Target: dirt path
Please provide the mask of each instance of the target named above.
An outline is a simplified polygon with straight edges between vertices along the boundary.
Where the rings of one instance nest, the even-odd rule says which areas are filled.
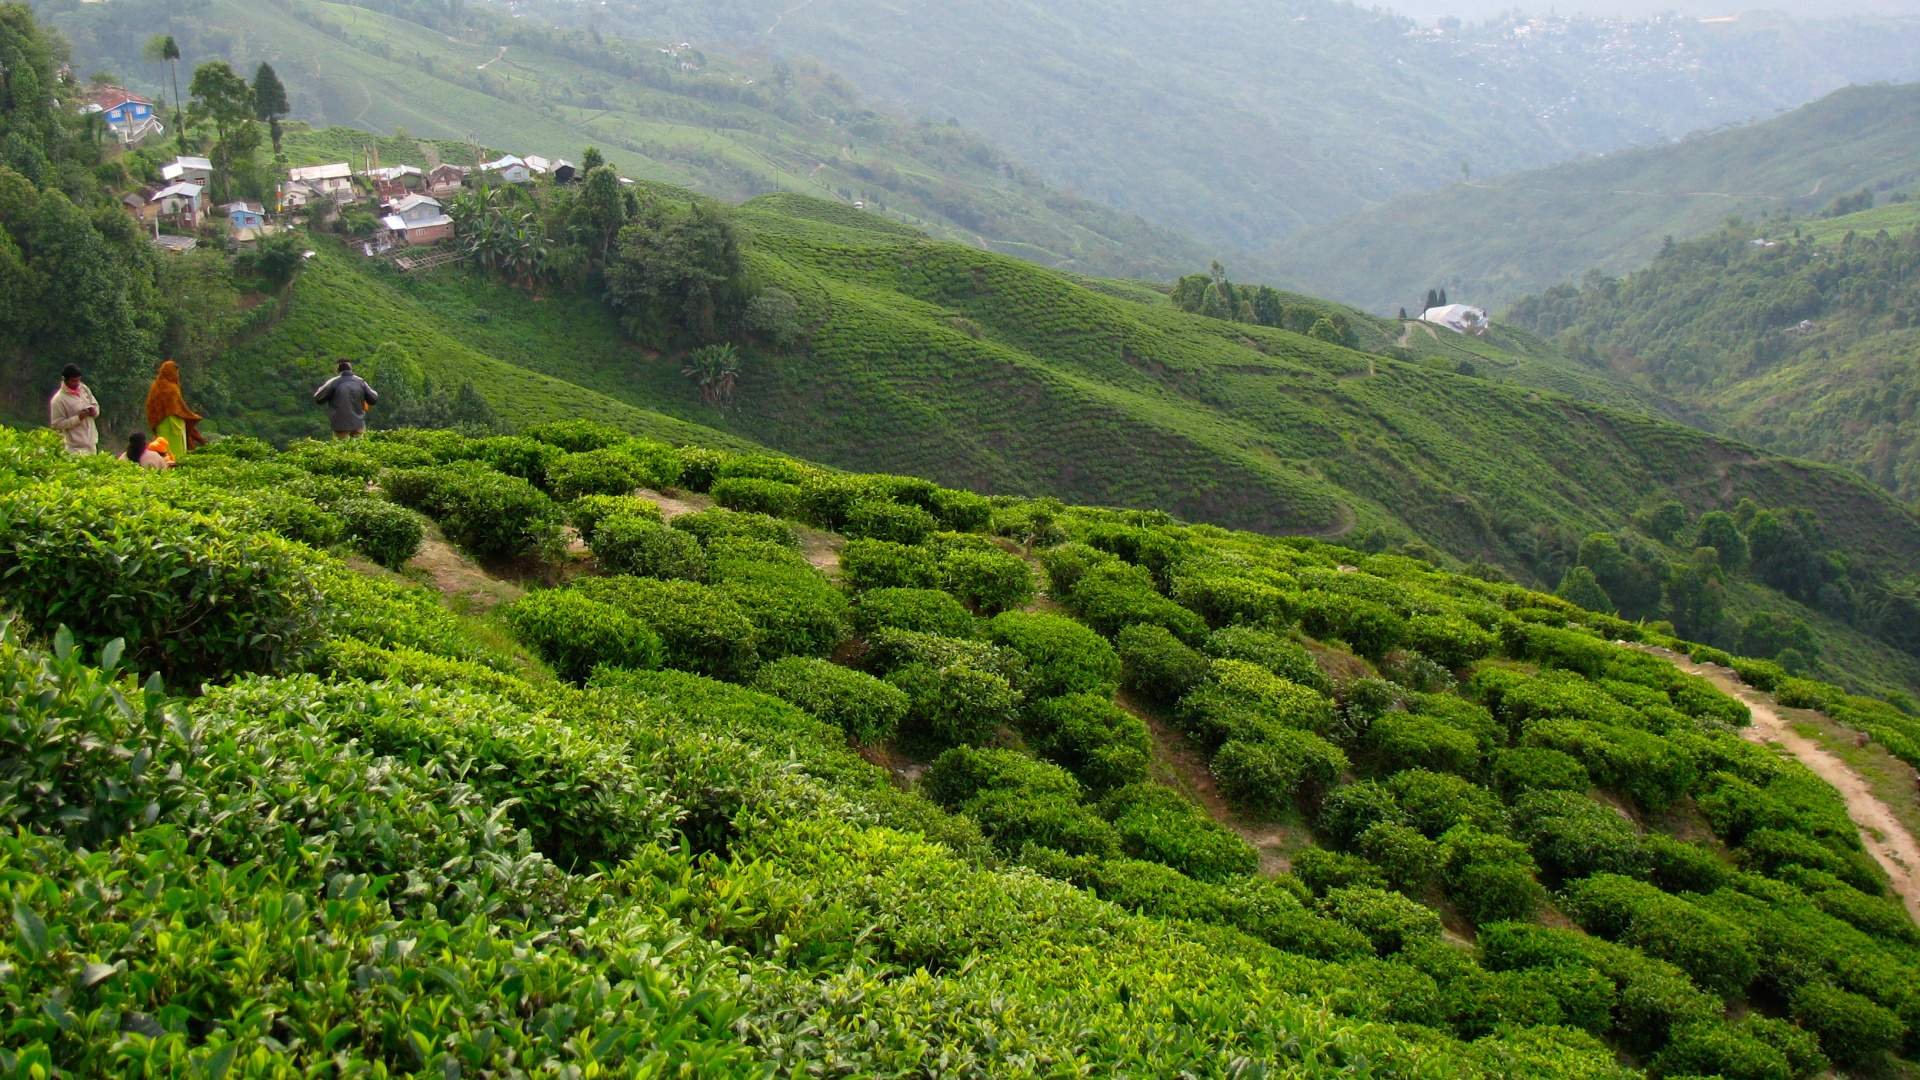
[[[1183,733],[1173,728],[1165,719],[1123,690],[1115,696],[1115,705],[1144,721],[1154,744],[1152,773],[1155,779],[1193,798],[1214,821],[1234,832],[1256,849],[1259,860],[1259,872],[1267,877],[1290,871],[1289,838],[1283,827],[1269,823],[1249,823],[1237,812],[1220,792],[1203,754]]]
[[[425,572],[434,588],[450,601],[456,609],[471,614],[479,614],[519,598],[525,592],[519,585],[492,576],[448,543],[435,527],[423,540],[420,549],[407,565],[411,569]]]
[[[663,518],[669,521],[683,515],[709,509],[715,504],[710,497],[691,493],[683,493],[677,496],[669,496],[654,490],[641,488],[635,494],[656,504],[660,510]]]
[[[1774,698],[1745,684],[1735,673],[1717,665],[1696,663],[1671,651],[1640,647],[1644,651],[1673,663],[1680,670],[1704,678],[1720,690],[1749,706],[1754,722],[1741,733],[1751,741],[1779,745],[1841,794],[1851,818],[1859,828],[1864,846],[1888,874],[1892,890],[1899,896],[1916,922],[1920,922],[1920,845],[1886,805],[1873,794],[1867,782],[1840,758],[1794,730],[1780,714]]]
[[[841,563],[840,552],[845,540],[836,534],[797,525],[802,551],[809,563],[830,577],[839,577]],[[709,496],[683,492],[676,496],[669,496],[653,489],[638,489],[636,494],[656,504],[665,520],[708,509],[716,505]]]
[[[477,65],[476,70],[484,70],[500,60],[505,56],[508,50],[508,46],[500,45],[494,57],[483,63]]]

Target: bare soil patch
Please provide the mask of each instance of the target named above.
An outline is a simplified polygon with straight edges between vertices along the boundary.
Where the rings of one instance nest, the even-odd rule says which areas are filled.
[[[407,564],[408,568],[425,576],[429,584],[447,598],[455,609],[470,614],[480,614],[517,599],[524,594],[524,589],[515,583],[495,577],[452,546],[435,527],[424,538],[419,551]]]

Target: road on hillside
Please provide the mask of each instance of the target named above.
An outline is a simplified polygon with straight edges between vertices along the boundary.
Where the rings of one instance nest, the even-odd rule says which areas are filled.
[[[1920,845],[1884,802],[1875,796],[1867,782],[1842,759],[1795,731],[1780,714],[1774,698],[1749,686],[1733,672],[1717,665],[1701,665],[1671,651],[1637,646],[1640,650],[1667,660],[1681,670],[1708,680],[1718,689],[1748,706],[1754,722],[1741,733],[1751,741],[1782,747],[1841,794],[1852,821],[1858,826],[1865,848],[1888,874],[1891,886],[1916,922],[1920,922]]]

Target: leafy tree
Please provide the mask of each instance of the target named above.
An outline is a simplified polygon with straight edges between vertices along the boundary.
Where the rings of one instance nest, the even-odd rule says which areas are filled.
[[[1438,291],[1430,288],[1426,293],[1424,307],[1425,310],[1430,310],[1436,307],[1441,306]]]
[[[1635,518],[1635,523],[1649,536],[1663,543],[1671,543],[1687,523],[1686,508],[1677,499],[1657,497],[1649,499]]]
[[[282,134],[281,119],[289,112],[290,106],[285,88],[270,64],[263,62],[257,68],[253,84],[254,114],[256,118],[268,124],[274,155],[280,157]]]
[[[1199,313],[1207,317],[1224,320],[1231,320],[1235,313],[1228,298],[1228,294],[1220,282],[1214,282],[1207,285],[1202,297]]]
[[[1180,310],[1190,313],[1200,313],[1206,291],[1213,282],[1206,274],[1191,274],[1181,278],[1175,283],[1171,296],[1174,306]]]
[[[1695,543],[1701,548],[1710,548],[1716,552],[1718,564],[1727,570],[1737,572],[1745,568],[1749,558],[1749,549],[1746,537],[1732,515],[1722,511],[1712,511],[1702,515],[1695,527]]]
[[[1647,560],[1623,548],[1615,536],[1605,533],[1593,533],[1581,543],[1577,563],[1590,568],[1599,584],[1623,614],[1630,618],[1646,618],[1657,614],[1663,575]]]
[[[1308,336],[1323,341],[1336,344],[1341,343],[1341,335],[1332,318],[1323,316],[1315,320],[1308,332]]]
[[[252,88],[225,61],[210,61],[197,68],[189,87],[193,102],[193,122],[209,121],[215,126],[217,141],[214,151],[216,202],[223,201],[230,195],[234,163],[253,151],[258,144],[259,134],[255,122],[255,103]]]
[[[742,280],[743,265],[739,239],[733,226],[721,212],[701,202],[680,210],[654,205],[619,232],[618,251],[607,269],[607,294],[629,332],[645,340],[682,332],[702,341],[713,341],[736,318],[746,298]]]
[[[1576,565],[1567,569],[1555,591],[1556,595],[1587,610],[1612,614],[1616,609],[1614,603],[1600,584],[1591,568],[1583,565]]]
[[[1679,633],[1694,640],[1706,640],[1716,638],[1724,620],[1725,590],[1714,549],[1698,548],[1689,562],[1670,564],[1663,591],[1668,616]]]
[[[1829,576],[1821,551],[1822,539],[1818,519],[1807,510],[1796,509],[1787,511],[1762,510],[1755,515],[1747,531],[1752,570],[1760,579],[1797,599],[1808,601],[1813,600]]]
[[[627,207],[618,177],[612,168],[602,163],[584,171],[585,180],[570,207],[570,228],[585,245],[593,266],[604,266],[613,251],[620,232],[627,222]],[[597,160],[598,152],[589,147],[590,152]]]
[[[1809,625],[1803,620],[1778,611],[1765,611],[1752,614],[1741,628],[1739,648],[1746,655],[1762,658],[1774,658],[1789,650],[1794,650],[1809,661],[1820,653],[1818,641]]]
[[[1269,286],[1261,286],[1254,292],[1253,303],[1253,321],[1263,326],[1278,327],[1283,325],[1285,310],[1280,294]]]

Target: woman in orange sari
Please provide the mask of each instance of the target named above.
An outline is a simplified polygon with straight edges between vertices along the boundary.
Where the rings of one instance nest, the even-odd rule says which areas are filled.
[[[197,424],[203,417],[187,407],[182,394],[178,365],[170,359],[163,362],[150,388],[146,403],[146,414],[149,430],[159,437],[164,438],[175,454],[183,454],[206,443],[206,439],[198,433]]]

